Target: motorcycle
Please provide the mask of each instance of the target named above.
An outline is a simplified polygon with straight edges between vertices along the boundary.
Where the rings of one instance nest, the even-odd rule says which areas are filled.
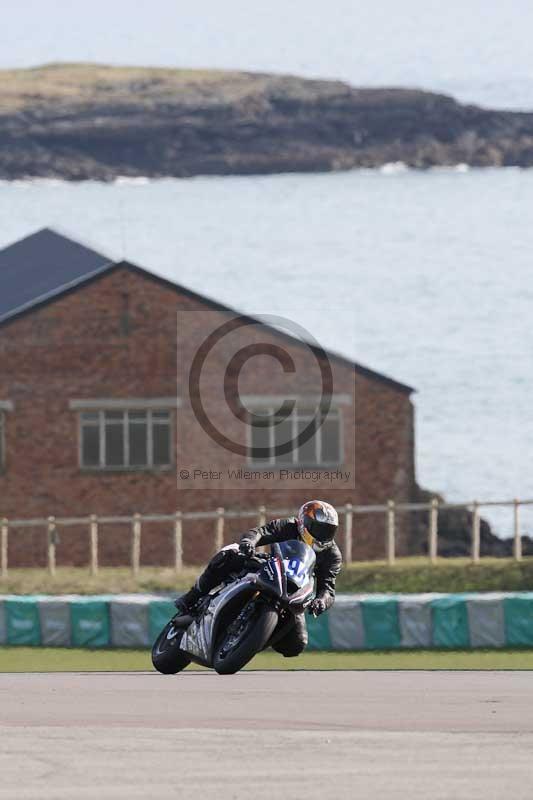
[[[215,669],[218,674],[233,674],[243,668],[257,653],[279,641],[291,628],[295,614],[302,613],[315,596],[314,581],[315,552],[306,544],[296,539],[270,545],[270,553],[243,556],[242,569],[231,575],[227,582],[215,588],[201,600],[193,615],[176,616],[168,622],[157,638],[152,649],[152,664],[162,674],[177,674],[192,662]]]

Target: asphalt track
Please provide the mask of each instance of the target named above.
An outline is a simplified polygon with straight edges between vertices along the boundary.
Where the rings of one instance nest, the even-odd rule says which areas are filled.
[[[147,673],[0,674],[0,798],[8,800],[145,800],[175,798],[202,800],[345,800],[448,800],[532,800],[533,791],[533,672],[381,672],[248,672],[224,678],[208,672],[187,672],[175,677]]]

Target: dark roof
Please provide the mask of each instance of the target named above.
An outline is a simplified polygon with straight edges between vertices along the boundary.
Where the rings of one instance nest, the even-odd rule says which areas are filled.
[[[123,268],[129,269],[196,300],[214,309],[234,315],[239,314],[236,310],[159,276],[141,267],[126,261],[116,262],[97,252],[50,229],[43,229],[0,251],[0,326],[77,288],[112,270]],[[326,350],[326,356],[353,368],[360,374],[388,385],[403,392],[410,393],[416,391],[411,387],[353,361],[343,355]],[[300,343],[299,339],[271,328],[276,334],[295,343]]]
[[[0,323],[37,303],[48,300],[80,282],[110,266],[113,262],[110,258],[65,237],[49,229],[45,228],[11,245],[0,251]]]

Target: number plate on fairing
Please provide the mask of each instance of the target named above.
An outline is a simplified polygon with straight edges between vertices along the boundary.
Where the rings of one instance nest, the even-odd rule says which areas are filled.
[[[297,540],[290,540],[279,544],[280,549],[286,572],[287,578],[300,588],[302,587],[312,579],[316,558],[314,551],[304,543]]]

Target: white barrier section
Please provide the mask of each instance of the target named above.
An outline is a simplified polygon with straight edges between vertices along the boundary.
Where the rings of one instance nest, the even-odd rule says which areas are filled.
[[[336,650],[355,650],[364,649],[365,645],[365,634],[362,616],[361,604],[357,601],[339,598],[333,607],[328,613],[329,621],[329,631],[332,647]]]
[[[114,647],[136,648],[147,647],[152,644],[149,639],[149,602],[146,597],[131,596],[121,596],[120,599],[112,600],[110,604],[111,630],[111,642]]]
[[[494,594],[469,596],[467,600],[467,610],[469,624],[471,647],[504,647],[506,642],[502,593]]]
[[[70,608],[69,599],[53,598],[47,598],[45,597],[40,599],[38,606],[41,634],[41,643],[43,646],[56,647],[70,647],[71,639]]]
[[[431,600],[436,596],[433,594],[423,594],[419,595],[411,595],[407,597],[399,597],[399,621],[401,636],[401,646],[407,648],[430,648],[432,644],[432,629]]]

